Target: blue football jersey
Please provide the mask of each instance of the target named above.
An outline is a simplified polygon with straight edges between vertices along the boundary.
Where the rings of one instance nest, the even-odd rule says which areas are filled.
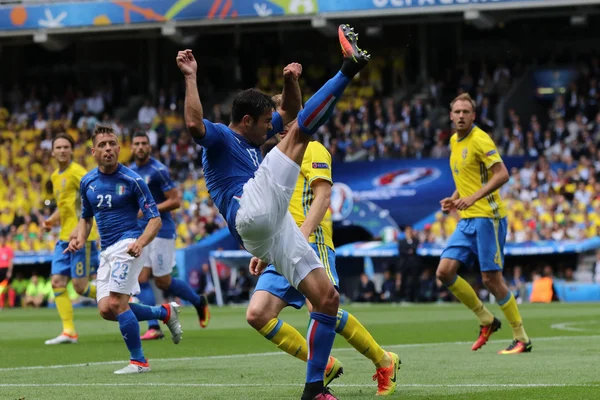
[[[130,167],[130,169],[140,175],[148,186],[149,190],[157,205],[165,201],[166,199],[165,193],[176,188],[175,182],[171,179],[169,171],[167,167],[159,161],[151,157],[145,165],[140,167],[134,162]],[[171,211],[159,212],[163,223],[157,237],[168,239],[174,239],[176,236],[176,226]],[[148,221],[147,218],[138,219],[139,226],[144,230]]]
[[[253,178],[262,160],[260,147],[253,145],[244,137],[235,132],[223,124],[216,124],[204,119],[206,134],[202,139],[197,141],[204,149],[202,157],[202,161],[207,188],[215,204],[227,222],[231,233],[241,244],[241,240],[235,228],[235,218],[240,204],[235,198],[241,198],[244,184]],[[268,134],[268,138],[284,130],[281,116],[274,111],[272,122],[273,130]]]
[[[102,174],[97,167],[82,178],[80,185],[80,193],[82,201],[82,218],[88,218],[95,217],[98,228],[103,250],[122,240],[130,238],[138,238],[144,230],[139,226],[137,216],[139,209],[143,210],[146,219],[154,218],[159,216],[156,204],[145,182],[139,175],[120,163],[113,174]]]

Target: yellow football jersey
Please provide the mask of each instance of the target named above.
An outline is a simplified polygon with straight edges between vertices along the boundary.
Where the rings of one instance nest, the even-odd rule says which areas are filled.
[[[487,133],[475,126],[468,135],[459,140],[456,132],[450,139],[450,164],[456,187],[461,198],[471,196],[486,184],[493,174],[489,169],[495,164],[502,161],[494,143]],[[497,190],[484,198],[480,199],[466,210],[458,212],[462,218],[472,218],[479,217],[500,219],[506,216],[506,209]]]
[[[311,141],[308,146],[304,156],[301,168],[301,172],[294,192],[290,204],[289,210],[297,224],[299,228],[304,222],[314,198],[314,194],[310,185],[317,179],[322,179],[332,183],[331,160],[331,155],[321,143],[315,141]],[[329,246],[333,251],[332,233],[333,229],[330,209],[326,213],[320,224],[315,231],[309,238],[309,242]]]
[[[72,161],[69,166],[61,173],[58,169],[53,172],[51,176],[53,191],[60,217],[61,229],[59,236],[59,240],[68,241],[72,231],[76,228],[81,211],[80,186],[80,182],[82,178],[87,172],[84,167]],[[95,222],[88,240],[99,240]]]

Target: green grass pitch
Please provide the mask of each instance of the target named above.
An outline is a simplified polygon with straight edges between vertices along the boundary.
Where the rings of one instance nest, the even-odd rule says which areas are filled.
[[[193,307],[182,310],[183,341],[175,346],[169,339],[143,343],[152,368],[151,373],[132,376],[116,376],[111,372],[126,365],[128,355],[116,324],[101,320],[95,309],[76,309],[75,314],[80,341],[77,345],[46,346],[43,341],[59,334],[60,324],[56,310],[5,310],[0,313],[0,399],[111,399],[300,399],[305,371],[305,364],[281,352],[245,323],[245,307],[213,309],[211,326],[200,330]],[[482,350],[474,352],[469,349],[478,332],[477,322],[470,311],[460,305],[412,305],[402,306],[380,305],[347,307],[370,331],[382,346],[399,354],[402,360],[398,389],[394,397],[405,399],[503,399],[600,399],[600,304],[574,304],[522,305],[521,310],[527,330],[533,341],[533,353],[500,357],[496,352],[509,344],[512,337],[510,327],[495,304],[489,307],[503,322],[503,327]],[[331,386],[340,399],[362,399],[375,398],[374,366],[338,336],[332,353],[344,363],[345,374]],[[308,322],[307,312],[287,309],[281,317],[304,333]]]

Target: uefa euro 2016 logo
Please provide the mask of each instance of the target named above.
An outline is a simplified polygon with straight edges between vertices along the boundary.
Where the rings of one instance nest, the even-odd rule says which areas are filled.
[[[332,188],[330,205],[331,215],[333,221],[340,221],[346,219],[351,213],[354,205],[353,194],[351,189],[346,184],[340,183],[334,183]]]
[[[415,168],[407,168],[389,172],[376,177],[373,181],[373,185],[376,187],[398,188],[416,186],[431,182],[439,177],[441,173],[437,168],[421,167]]]

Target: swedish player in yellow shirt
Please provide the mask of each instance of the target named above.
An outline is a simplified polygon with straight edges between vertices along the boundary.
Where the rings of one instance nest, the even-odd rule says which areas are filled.
[[[51,176],[53,187],[53,192],[57,205],[56,211],[43,223],[45,229],[49,230],[60,223],[61,227],[59,238],[54,251],[51,270],[51,281],[54,292],[56,306],[63,325],[63,332],[55,338],[46,341],[45,344],[77,343],[78,337],[73,320],[73,307],[66,289],[69,279],[72,279],[74,288],[77,293],[83,296],[96,299],[96,286],[89,282],[90,270],[98,268],[99,258],[97,246],[98,234],[94,226],[88,241],[84,247],[75,253],[64,252],[68,245],[71,235],[77,227],[81,205],[79,193],[81,179],[87,172],[84,167],[72,161],[74,148],[74,140],[70,135],[61,133],[54,138],[52,144],[52,153],[58,164],[58,169],[53,172]]]
[[[339,281],[335,266],[335,253],[332,238],[333,229],[331,215],[329,209],[332,182],[331,169],[331,155],[321,143],[313,141],[308,144],[301,167],[301,172],[291,200],[289,210],[300,229],[323,263],[327,274],[337,289]],[[300,332],[277,317],[287,305],[299,309],[306,303],[311,307],[303,295],[290,285],[286,278],[276,272],[274,266],[270,265],[265,269],[262,261],[254,257],[250,264],[251,273],[264,270],[258,281],[247,311],[247,322],[267,339],[276,344],[278,348],[305,362],[310,358],[310,346]],[[391,395],[396,389],[396,377],[400,362],[397,354],[384,351],[360,322],[351,314],[339,308],[337,317],[336,332],[342,336],[360,353],[371,360],[376,366],[375,380],[379,381],[377,395]],[[330,356],[324,375],[324,387],[343,373],[343,367],[340,361]],[[278,104],[278,96],[274,101]],[[285,136],[285,130],[280,136]]]
[[[481,324],[479,339],[472,345],[472,350],[477,350],[485,345],[491,335],[501,327],[501,322],[484,306],[471,286],[456,273],[460,265],[472,266],[477,259],[480,265],[483,283],[497,299],[501,309],[513,330],[513,342],[504,350],[499,351],[499,354],[517,354],[531,351],[532,344],[524,329],[521,317],[514,297],[507,287],[502,274],[504,262],[504,247],[507,231],[506,211],[499,194],[499,188],[509,180],[509,174],[492,140],[488,134],[474,125],[475,113],[475,103],[468,94],[462,94],[452,101],[450,117],[456,129],[450,141],[450,164],[456,188],[452,196],[441,200],[442,210],[446,212],[456,208],[462,217],[442,254],[437,271],[437,277],[460,301],[475,313]]]

